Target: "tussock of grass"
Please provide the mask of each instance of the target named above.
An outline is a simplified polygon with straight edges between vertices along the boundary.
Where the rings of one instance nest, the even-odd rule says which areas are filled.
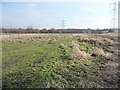
[[[86,52],[82,51],[78,48],[79,45],[74,41],[73,40],[69,46],[72,50],[72,52],[70,56],[71,58],[71,59],[75,60],[74,59],[78,60],[84,58],[88,57],[87,56]]]
[[[92,52],[91,53],[92,56],[105,56],[105,54],[103,50],[104,49],[98,48],[94,48]]]
[[[71,48],[78,47],[78,46],[77,42],[73,41],[69,44],[70,49]]]
[[[86,52],[79,50],[79,48],[78,47],[74,47],[72,50],[71,57],[71,59],[75,59],[78,60],[84,58],[88,57],[87,56]]]

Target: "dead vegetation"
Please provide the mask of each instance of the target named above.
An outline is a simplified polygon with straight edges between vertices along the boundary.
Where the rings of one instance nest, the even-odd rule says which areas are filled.
[[[112,55],[112,53],[105,52],[102,48],[97,48],[97,47],[93,49],[90,53],[91,54],[84,52],[86,51],[83,51],[79,49],[79,44],[75,41],[73,41],[68,45],[72,50],[71,56],[70,54],[71,59],[77,59],[78,60],[84,58],[91,57],[89,56],[98,57],[103,56],[109,59],[111,59]]]
[[[98,57],[103,56],[107,59],[113,59],[113,54],[108,52],[106,52],[101,48],[94,48],[91,53],[91,56]]]
[[[78,47],[79,46],[76,41],[72,41],[69,45],[70,48]]]
[[[105,54],[103,50],[104,49],[98,48],[94,48],[92,52],[91,51],[91,56],[105,56]]]
[[[80,37],[80,41],[90,42],[95,44],[106,45],[112,45],[116,43],[118,43],[113,40],[109,38],[96,35],[90,34],[92,35],[83,34],[85,35],[81,35]]]
[[[88,57],[87,56],[86,52],[82,51],[78,48],[79,45],[74,41],[72,41],[72,42],[69,46],[72,50],[71,56],[70,54],[71,59],[75,59],[79,60],[80,59]]]
[[[72,48],[71,59],[75,59],[79,60],[80,59],[88,57],[87,56],[86,52],[82,51],[77,47],[73,47],[75,48]]]
[[[106,37],[101,35],[93,34],[82,34],[84,35],[80,35],[79,40],[78,38],[79,42],[88,42],[97,46],[103,47],[104,50],[108,52],[112,53],[117,51],[117,47],[119,46],[118,40],[113,40],[118,37]]]

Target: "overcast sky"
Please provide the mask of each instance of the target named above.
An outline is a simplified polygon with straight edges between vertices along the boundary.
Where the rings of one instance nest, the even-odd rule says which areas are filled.
[[[25,28],[28,26],[33,26],[33,28],[61,28],[61,21],[64,20],[65,20],[65,28],[95,28],[93,29],[100,28],[109,28],[111,23],[112,15],[110,12],[111,7],[110,4],[113,0],[79,0],[79,3],[78,0],[74,0],[74,2],[71,0],[68,3],[68,0],[65,2],[62,0],[58,2],[54,2],[56,0],[44,0],[44,3],[43,0],[39,0],[39,3],[38,0],[32,0],[28,2],[28,0],[24,0],[22,3],[23,0],[22,0],[19,2],[14,2],[15,0],[2,0],[2,26],[5,27],[13,27],[17,28],[22,27],[20,28]],[[48,2],[48,1],[52,1],[52,2]],[[10,1],[12,2],[7,2]],[[16,0],[17,1],[19,0]],[[33,1],[35,2],[32,2]]]

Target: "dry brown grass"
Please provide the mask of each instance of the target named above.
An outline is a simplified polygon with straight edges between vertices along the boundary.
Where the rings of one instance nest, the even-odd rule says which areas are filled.
[[[78,47],[79,45],[76,43],[78,42],[72,41],[69,45],[70,48]]]
[[[94,48],[92,52],[91,51],[91,56],[105,56],[105,54],[102,48]]]
[[[80,40],[83,41],[94,42],[96,44],[111,45],[112,45],[116,43],[115,41],[109,38],[100,36],[99,35],[89,34],[82,34],[84,35],[80,35]]]
[[[106,52],[101,48],[94,48],[92,52],[91,51],[91,56],[95,56],[95,57],[99,56],[103,56],[107,58],[108,59],[112,59],[113,58],[113,54],[108,52]]]
[[[69,46],[72,50],[71,56],[70,54],[71,59],[75,59],[78,60],[84,58],[88,57],[87,56],[86,52],[82,51],[78,48],[79,45],[74,41],[73,40]]]
[[[72,49],[71,58],[72,59],[78,59],[76,60],[80,59],[88,57],[87,56],[86,52],[82,51],[77,47],[75,47]]]
[[[83,40],[89,40],[89,36],[86,34],[82,34],[81,36],[80,34],[80,39]]]
[[[108,51],[105,55],[106,58],[109,59],[113,59],[113,57],[114,57],[112,53],[108,53]]]

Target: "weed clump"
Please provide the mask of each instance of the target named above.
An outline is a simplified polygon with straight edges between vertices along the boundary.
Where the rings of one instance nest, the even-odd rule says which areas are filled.
[[[72,50],[71,58],[73,59],[77,59],[86,58],[87,55],[86,52],[82,51],[77,47],[74,47]]]
[[[71,59],[78,59],[76,60],[80,59],[88,57],[87,56],[86,52],[82,51],[78,48],[78,44],[76,42],[72,41],[72,42],[69,46],[72,50],[71,56],[70,54]]]
[[[96,56],[94,57],[101,56],[105,56],[105,54],[103,50],[104,49],[98,48],[94,48],[92,52],[91,51],[91,56]]]
[[[105,55],[105,56],[107,59],[111,59],[111,61],[114,57],[112,53],[108,53],[108,51]]]
[[[65,45],[64,44],[60,44],[59,47],[59,48],[64,49]]]
[[[78,47],[78,46],[77,42],[73,41],[72,41],[69,46],[71,48]]]

